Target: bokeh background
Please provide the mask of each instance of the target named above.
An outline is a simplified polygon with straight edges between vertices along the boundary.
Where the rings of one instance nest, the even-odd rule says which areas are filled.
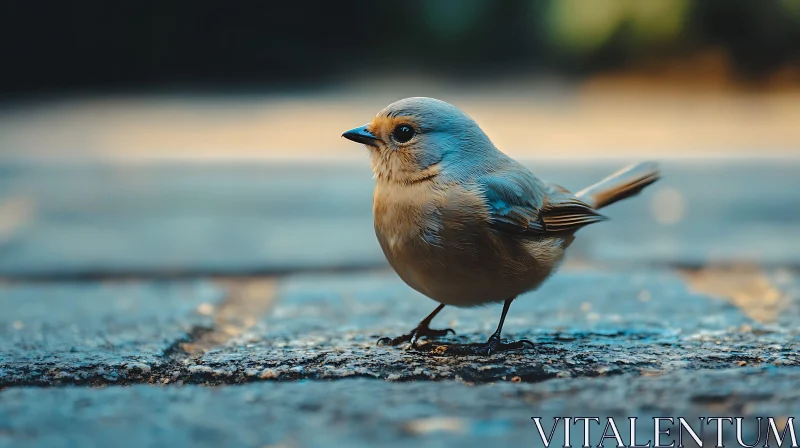
[[[0,7],[0,153],[5,157],[230,158],[325,160],[364,157],[361,151],[339,137],[342,131],[367,121],[386,104],[405,96],[435,96],[459,105],[478,120],[499,147],[520,158],[633,157],[644,153],[683,157],[759,155],[795,156],[800,139],[800,0],[705,0],[490,1],[472,0],[380,2],[363,1],[215,2],[202,0],[81,2],[7,0]]]

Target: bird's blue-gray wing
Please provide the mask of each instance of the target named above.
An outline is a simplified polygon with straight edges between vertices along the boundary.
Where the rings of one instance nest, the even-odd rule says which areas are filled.
[[[526,173],[492,173],[475,179],[489,209],[489,221],[491,226],[498,230],[510,233],[539,232],[545,232],[545,225],[540,215],[546,194],[544,186],[535,178],[531,176],[525,176]]]
[[[512,170],[514,171],[496,172],[478,177],[476,180],[489,208],[489,224],[498,231],[515,234],[531,234],[551,232],[574,231],[586,225],[606,219],[590,206],[577,198],[565,189],[556,185],[546,184],[525,170]]]

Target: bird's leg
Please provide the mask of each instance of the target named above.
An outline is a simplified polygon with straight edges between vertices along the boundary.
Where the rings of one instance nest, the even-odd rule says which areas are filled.
[[[412,347],[416,347],[417,342],[419,338],[424,337],[431,339],[445,336],[449,333],[455,334],[455,331],[449,328],[442,330],[434,330],[429,327],[430,323],[435,316],[443,309],[445,305],[441,304],[423,320],[419,323],[417,327],[407,334],[402,335],[394,338],[382,337],[377,342],[378,346],[388,345],[395,346],[407,342],[411,342]]]
[[[463,344],[441,345],[443,349],[442,353],[452,354],[473,355],[490,355],[493,353],[510,350],[521,349],[527,346],[533,347],[534,345],[530,340],[522,339],[517,341],[505,342],[501,341],[501,333],[507,313],[511,304],[514,299],[509,299],[504,302],[502,314],[496,330],[491,336],[487,342],[482,344]]]

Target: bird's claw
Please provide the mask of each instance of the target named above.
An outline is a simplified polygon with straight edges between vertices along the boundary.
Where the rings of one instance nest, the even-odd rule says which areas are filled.
[[[451,333],[454,335],[456,334],[454,330],[450,328],[440,330],[432,329],[428,327],[418,327],[408,333],[394,338],[384,337],[378,339],[377,344],[379,346],[396,346],[407,342],[411,342],[411,347],[416,348],[418,340],[421,338],[432,339],[440,338],[446,336]]]
[[[410,335],[404,335],[395,338],[383,337],[378,339],[376,345],[379,346],[393,346],[398,345],[406,341],[410,340],[410,336],[407,340],[405,337]]]
[[[488,354],[490,355],[494,352],[498,352],[505,351],[523,349],[527,347],[531,348],[535,347],[534,343],[527,339],[521,339],[519,340],[503,343],[502,341],[496,346],[494,350],[489,351]]]

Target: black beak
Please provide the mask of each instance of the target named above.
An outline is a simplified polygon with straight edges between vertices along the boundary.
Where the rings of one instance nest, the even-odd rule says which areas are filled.
[[[349,130],[342,134],[342,138],[343,137],[355,142],[365,144],[365,145],[376,146],[379,139],[366,129],[367,125],[359,127]]]

